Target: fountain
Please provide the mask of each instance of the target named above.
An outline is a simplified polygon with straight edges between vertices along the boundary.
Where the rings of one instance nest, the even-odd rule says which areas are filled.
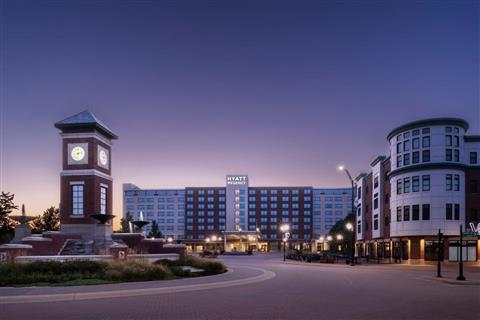
[[[31,236],[31,228],[29,224],[29,222],[35,218],[35,217],[31,216],[27,216],[25,212],[25,206],[26,205],[22,204],[22,214],[20,215],[8,216],[13,220],[14,220],[20,224],[15,227],[15,236],[13,240],[12,239],[12,243],[20,243],[23,238],[26,237]]]
[[[136,226],[137,232],[143,233],[142,229],[145,225],[149,224],[149,221],[145,221],[144,218],[143,213],[141,210],[139,214],[139,219],[137,220],[132,221],[132,223]]]
[[[116,215],[106,214],[92,214],[91,217],[98,221],[98,224],[102,224],[103,225],[107,223],[108,221],[112,220],[115,216]]]

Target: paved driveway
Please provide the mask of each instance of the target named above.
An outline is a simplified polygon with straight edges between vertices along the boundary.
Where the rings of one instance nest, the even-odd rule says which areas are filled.
[[[0,314],[3,319],[113,319],[117,320],[126,319],[470,319],[478,319],[480,300],[480,269],[466,272],[468,282],[459,286],[454,280],[456,272],[453,268],[446,270],[442,282],[434,278],[434,267],[382,266],[373,265],[365,266],[327,265],[299,263],[282,263],[280,255],[260,255],[256,256],[228,257],[223,258],[232,272],[217,276],[183,280],[60,288],[0,288]]]

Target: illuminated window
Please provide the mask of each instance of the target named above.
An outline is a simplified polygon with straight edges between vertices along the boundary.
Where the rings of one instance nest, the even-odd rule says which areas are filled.
[[[83,215],[84,213],[84,186],[82,185],[72,185],[72,214],[75,215]]]
[[[107,188],[103,187],[100,187],[100,214],[107,214]]]

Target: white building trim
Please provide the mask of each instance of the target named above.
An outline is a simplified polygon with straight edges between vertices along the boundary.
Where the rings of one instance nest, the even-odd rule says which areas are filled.
[[[105,179],[111,181],[113,181],[112,177],[97,170],[93,169],[88,169],[84,170],[65,170],[61,172],[61,176],[85,176],[94,175]]]

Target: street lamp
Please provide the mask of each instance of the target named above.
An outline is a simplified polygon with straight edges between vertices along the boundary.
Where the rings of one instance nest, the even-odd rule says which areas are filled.
[[[283,234],[284,234],[283,239],[283,261],[286,261],[286,247],[289,235],[288,230],[289,232],[290,228],[289,224],[284,224],[280,226],[280,229]]]
[[[173,241],[173,238],[172,237],[168,237],[167,240],[167,241],[170,245]]]
[[[324,250],[324,244],[325,238],[322,236],[319,237],[319,242],[321,243],[320,250],[322,253]]]
[[[350,173],[343,165],[338,166],[339,171],[344,171],[346,174],[351,184],[351,208],[354,219],[356,219],[356,212],[354,204],[355,184],[355,182]],[[351,266],[355,265],[354,258],[355,260],[355,225],[351,223],[347,223],[347,229],[352,231],[352,235],[351,254]]]

